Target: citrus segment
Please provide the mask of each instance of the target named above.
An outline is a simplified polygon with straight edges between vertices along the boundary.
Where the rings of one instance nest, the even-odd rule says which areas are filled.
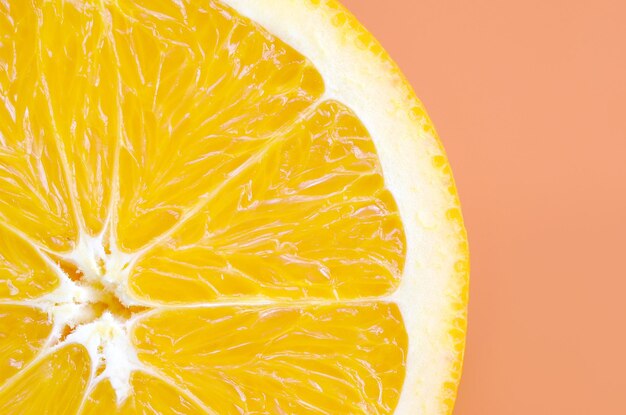
[[[52,290],[58,283],[58,279],[55,273],[34,248],[20,237],[0,226],[0,299],[20,300],[40,296]]]
[[[59,134],[51,111],[53,106],[50,89],[57,85],[51,85],[42,67],[43,48],[38,15],[33,7],[15,7],[4,2],[0,6],[0,92],[0,187],[2,191],[0,199],[0,218],[47,248],[58,250],[70,250],[77,237],[77,228],[66,173],[62,161],[62,155],[57,138]]]
[[[298,53],[254,24],[214,1],[189,3],[167,8],[163,4],[148,2],[140,5],[125,1],[119,8],[112,7],[112,30],[120,63],[120,73],[122,80],[122,110],[125,122],[119,168],[121,200],[119,205],[118,244],[128,250],[136,250],[183,219],[194,206],[208,202],[216,188],[222,187],[243,164],[259,151],[261,146],[291,122],[323,92],[323,80],[308,61]]]
[[[36,355],[44,345],[51,332],[51,326],[47,313],[37,309],[25,306],[9,305],[0,305],[0,384],[25,367]]]
[[[385,187],[375,148],[362,123],[344,106],[335,102],[324,102],[265,149],[258,162],[225,185],[210,203],[176,232],[139,260],[129,282],[137,296],[162,302],[198,302],[248,297],[285,298],[358,298],[384,295],[392,292],[399,282],[403,265],[405,244],[401,221],[393,198]]]
[[[384,303],[364,303],[357,305],[235,307],[162,311],[138,322],[133,335],[140,360],[182,383],[209,408],[219,414],[264,414],[268,413],[317,414],[322,413],[391,414],[402,388],[407,340],[401,316],[396,305]]]
[[[118,76],[115,70],[116,53],[107,36],[108,18],[97,9],[86,4],[82,8],[64,1],[46,1],[41,3],[37,25],[23,29],[34,31],[38,44],[36,49],[18,53],[32,53],[36,58],[38,75],[45,89],[47,107],[32,108],[38,113],[48,113],[52,129],[46,132],[55,135],[46,140],[51,143],[56,142],[63,151],[59,156],[68,178],[66,188],[70,191],[78,212],[81,229],[92,235],[101,232],[110,207],[111,179],[120,120],[118,112]]]
[[[60,415],[75,414],[79,408],[89,377],[90,359],[88,353],[81,345],[70,345],[40,359],[13,379],[3,385],[0,390],[0,413],[8,415],[40,414],[53,415]]]

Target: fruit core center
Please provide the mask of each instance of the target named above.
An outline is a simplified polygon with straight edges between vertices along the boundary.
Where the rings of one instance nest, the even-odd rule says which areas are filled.
[[[78,284],[91,292],[93,297],[90,300],[88,306],[92,315],[93,320],[97,319],[105,313],[109,313],[118,320],[125,321],[131,318],[135,312],[143,310],[141,307],[133,307],[124,305],[114,292],[111,291],[106,287],[100,284],[89,282],[83,283],[79,282]]]
[[[130,381],[131,373],[136,370],[143,370],[131,339],[131,331],[140,314],[151,309],[140,304],[129,292],[127,283],[133,261],[133,255],[109,249],[108,244],[97,238],[88,237],[83,237],[71,253],[62,255],[51,255],[50,259],[59,266],[58,272],[61,281],[57,290],[40,301],[40,305],[47,310],[53,327],[52,343],[56,348],[66,344],[82,344],[91,357],[92,371],[100,378],[109,380],[115,392],[118,405],[129,396],[131,390]]]
[[[126,322],[136,313],[145,311],[148,307],[136,306],[128,303],[125,294],[125,270],[120,267],[108,256],[92,258],[77,258],[71,261],[61,261],[60,266],[71,281],[71,285],[75,287],[74,293],[61,302],[76,307],[78,311],[74,317],[74,326],[90,323],[101,319],[104,315],[108,315],[121,323]]]

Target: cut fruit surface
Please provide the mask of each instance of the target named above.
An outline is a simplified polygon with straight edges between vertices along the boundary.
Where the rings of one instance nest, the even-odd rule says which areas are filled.
[[[464,346],[468,264],[466,238],[450,168],[425,111],[398,70],[374,39],[335,0],[205,0],[113,1],[37,0],[0,2],[0,412],[4,414],[442,414],[452,412]]]

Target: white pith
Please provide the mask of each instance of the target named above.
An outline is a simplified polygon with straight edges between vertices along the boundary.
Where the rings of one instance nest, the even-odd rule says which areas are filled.
[[[255,21],[308,58],[322,75],[327,89],[323,100],[337,100],[353,110],[367,128],[377,148],[387,186],[395,197],[406,230],[407,242],[406,266],[400,288],[390,296],[379,300],[397,302],[402,312],[410,343],[405,384],[396,414],[441,414],[439,392],[449,373],[451,353],[446,323],[450,316],[447,292],[458,255],[455,229],[446,218],[446,212],[453,204],[451,197],[445,190],[440,173],[432,165],[432,156],[442,154],[436,139],[417,127],[406,105],[406,92],[397,78],[380,76],[389,70],[384,63],[357,47],[355,42],[330,22],[328,14],[322,7],[311,5],[308,0],[221,0],[226,4]],[[133,371],[142,371],[170,383],[152,368],[142,365],[131,342],[133,324],[153,310],[123,320],[107,312],[96,318],[92,316],[91,305],[100,301],[102,294],[88,283],[98,281],[125,306],[146,306],[157,309],[161,306],[140,301],[132,296],[128,288],[128,278],[136,261],[145,251],[129,254],[118,249],[115,243],[114,218],[108,217],[104,231],[97,237],[82,231],[76,248],[68,254],[42,255],[57,272],[60,283],[56,290],[35,300],[20,303],[46,310],[53,324],[53,333],[39,357],[28,365],[33,365],[47,355],[68,344],[82,344],[89,353],[92,364],[92,375],[86,396],[101,380],[109,380],[120,404],[131,394],[130,377]],[[54,256],[72,263],[82,271],[85,284],[73,282],[54,261]],[[73,327],[73,332],[60,342],[61,333],[65,326]],[[99,364],[105,364],[105,370],[95,377]],[[210,307],[219,306],[214,303],[192,305]],[[257,301],[240,304],[258,305]]]

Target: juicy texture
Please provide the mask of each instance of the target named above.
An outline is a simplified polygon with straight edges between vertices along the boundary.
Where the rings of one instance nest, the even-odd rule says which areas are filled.
[[[194,217],[139,260],[130,280],[131,287],[137,295],[161,302],[197,302],[259,296],[280,299],[324,298],[349,299],[386,295],[398,286],[404,259],[404,236],[394,200],[385,187],[373,144],[363,127],[346,108],[335,102],[322,103],[257,155],[258,160],[243,173],[235,177]]]
[[[397,404],[404,380],[408,340],[400,310],[386,298],[400,286],[406,251],[405,235],[394,197],[387,189],[375,147],[362,122],[341,102],[325,99],[324,79],[308,59],[251,21],[217,1],[28,1],[0,2],[0,231],[0,271],[1,324],[10,332],[20,324],[24,335],[0,339],[0,413],[214,413],[391,414]],[[99,323],[132,317],[115,328],[126,331],[131,342],[128,377],[109,371],[122,348],[119,333]],[[72,280],[92,294],[60,296]],[[59,301],[82,305],[69,317],[57,310]],[[117,294],[126,310],[110,299]],[[88,327],[93,335],[80,337]]]
[[[117,402],[115,392],[109,381],[101,381],[88,396],[83,406],[81,414],[86,415],[117,414],[130,415],[134,414],[149,415],[174,414],[178,415],[206,413],[205,408],[188,397],[177,388],[159,379],[137,371],[131,378],[131,382],[134,394],[119,406]]]
[[[297,307],[293,306],[249,307],[217,307],[213,309],[164,311],[147,318],[136,326],[134,333],[139,358],[151,367],[159,368],[167,377],[177,380],[183,389],[188,389],[216,414],[258,414],[291,413],[303,414],[336,413],[391,413],[402,387],[402,376],[407,338],[397,306],[380,303],[364,303],[357,306],[346,305]]]
[[[44,355],[27,368],[17,377],[13,378],[2,385],[2,395],[4,399],[0,400],[0,412],[7,415],[30,414],[38,413],[42,414],[61,415],[77,413],[81,403],[83,395],[88,383],[89,365],[89,357],[85,349],[78,345],[68,345],[56,351]]]
[[[27,243],[24,239],[0,226],[0,298],[10,298],[14,300],[20,300],[38,297],[58,286],[58,280],[51,265],[47,263],[43,257],[38,254],[36,249]]]
[[[51,329],[47,314],[41,311],[30,307],[13,305],[0,305],[0,382],[4,382],[19,371],[25,368],[42,349],[49,337]]]

